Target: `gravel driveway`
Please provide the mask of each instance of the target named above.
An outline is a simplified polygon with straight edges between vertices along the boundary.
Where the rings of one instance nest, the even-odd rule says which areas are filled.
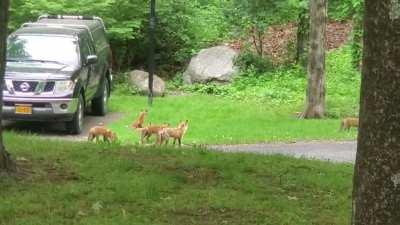
[[[122,118],[124,114],[117,112],[109,112],[105,117],[99,116],[93,116],[89,115],[85,116],[84,123],[83,132],[79,135],[71,135],[66,133],[64,123],[54,123],[32,122],[19,122],[3,121],[3,127],[7,130],[12,130],[20,132],[27,132],[47,139],[49,138],[56,139],[77,141],[86,140],[90,128],[102,122],[106,125],[116,121]]]
[[[344,141],[340,142],[326,141],[315,141],[311,142],[299,142],[288,144],[284,143],[266,144],[255,144],[233,145],[217,145],[209,146],[210,149],[219,151],[228,152],[241,152],[263,154],[281,154],[291,156],[298,158],[302,158],[322,160],[345,163],[354,163],[356,155],[356,148],[357,146],[356,141]]]
[[[252,144],[230,145],[212,145],[208,147],[211,150],[227,152],[240,152],[262,154],[281,154],[301,158],[323,160],[335,162],[354,163],[356,154],[356,141],[344,141],[340,142],[328,141],[313,141],[311,142],[282,143],[266,144]],[[106,117],[90,116],[91,115],[85,117],[83,133],[79,135],[72,135],[66,134],[63,123],[49,123],[27,122],[11,122],[7,121],[3,122],[3,127],[7,130],[14,130],[20,132],[27,132],[45,138],[78,141],[86,140],[90,128],[101,122],[107,125],[113,122],[117,121],[123,117],[123,113],[114,112],[112,113],[108,113]]]

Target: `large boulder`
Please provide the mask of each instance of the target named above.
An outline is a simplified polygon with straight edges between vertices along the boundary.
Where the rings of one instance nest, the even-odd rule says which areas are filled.
[[[149,75],[147,72],[139,70],[135,70],[130,72],[129,72],[128,76],[129,80],[128,79],[130,85],[136,87],[139,91],[140,93],[144,94],[148,94],[149,92],[148,85],[149,79]],[[163,96],[165,93],[165,83],[162,79],[155,75],[153,77],[153,95],[156,96]]]
[[[197,55],[192,58],[188,67],[183,76],[184,81],[186,84],[199,83],[205,83],[213,81],[224,83],[225,82],[230,82],[234,75],[238,74],[238,69],[234,64],[235,59],[238,55],[238,52],[231,48],[227,46],[217,46],[210,48],[201,50]]]

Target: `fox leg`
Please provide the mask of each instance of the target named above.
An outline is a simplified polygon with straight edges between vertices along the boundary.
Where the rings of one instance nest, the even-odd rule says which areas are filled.
[[[93,140],[94,138],[93,134],[91,133],[89,133],[88,138],[88,140],[89,142]]]
[[[343,129],[343,123],[341,123],[339,130],[340,131],[344,130]]]
[[[143,146],[144,142],[145,134],[143,133],[141,133],[141,143]]]
[[[156,140],[156,144],[158,145],[162,145],[163,141],[163,137],[162,133],[158,133],[156,137],[157,137]]]
[[[110,138],[105,135],[103,135],[103,142],[111,143],[110,142]]]

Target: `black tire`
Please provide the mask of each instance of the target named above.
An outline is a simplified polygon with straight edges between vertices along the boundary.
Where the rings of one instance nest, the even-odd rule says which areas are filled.
[[[95,115],[101,116],[105,116],[107,114],[108,110],[107,103],[108,105],[109,91],[109,82],[107,78],[105,78],[101,89],[101,95],[93,99],[91,103],[92,113]]]
[[[84,100],[82,95],[80,95],[79,98],[77,110],[74,115],[73,118],[73,120],[66,123],[66,127],[69,133],[70,132],[72,134],[79,134],[82,132],[83,126],[84,113],[85,109],[84,104]]]

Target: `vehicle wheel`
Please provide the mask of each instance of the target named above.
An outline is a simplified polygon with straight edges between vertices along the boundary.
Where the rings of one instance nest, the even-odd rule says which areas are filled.
[[[91,103],[92,111],[92,113],[99,116],[105,116],[108,110],[107,107],[109,95],[109,84],[108,79],[105,78],[102,89],[101,93],[102,93],[101,95],[93,99]]]
[[[74,134],[79,134],[82,132],[84,115],[84,100],[82,95],[80,95],[79,98],[77,110],[74,115],[72,121],[66,123],[67,130],[71,133]]]

